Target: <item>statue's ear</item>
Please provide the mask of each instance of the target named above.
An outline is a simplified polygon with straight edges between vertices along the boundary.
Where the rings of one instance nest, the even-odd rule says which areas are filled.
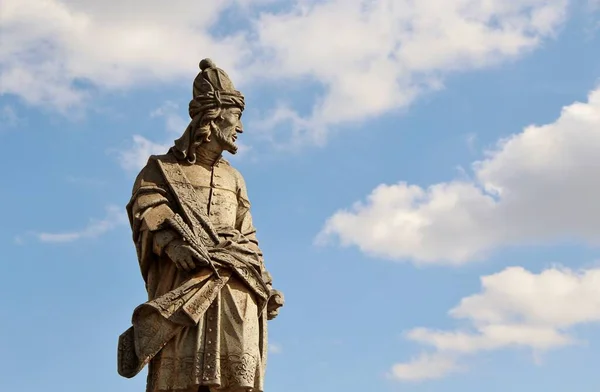
[[[203,142],[203,136],[201,132],[196,132],[194,136],[194,142],[196,143]]]
[[[217,130],[218,130],[218,128],[217,124],[215,120],[211,120],[208,126],[210,127],[211,133],[211,134]]]
[[[217,124],[223,122],[225,118],[224,119],[223,110],[220,110],[219,114],[218,115],[215,119],[211,121],[213,124]]]

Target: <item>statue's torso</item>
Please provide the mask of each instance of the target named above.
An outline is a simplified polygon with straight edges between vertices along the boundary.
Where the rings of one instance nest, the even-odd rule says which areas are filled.
[[[204,210],[203,212],[208,216],[214,226],[235,227],[237,214],[239,182],[234,169],[226,163],[221,162],[211,166],[200,163],[181,166],[185,174],[195,189],[199,204]]]

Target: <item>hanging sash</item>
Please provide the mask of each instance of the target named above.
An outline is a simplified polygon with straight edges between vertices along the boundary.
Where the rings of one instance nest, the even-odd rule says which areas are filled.
[[[169,154],[156,161],[166,181],[180,206],[186,220],[191,227],[193,232],[200,238],[205,246],[214,246],[218,245],[220,241],[217,232],[211,223],[205,212],[205,207],[200,205],[198,196],[195,189],[185,174],[174,156]]]
[[[193,246],[197,243],[199,253],[206,255],[204,246],[209,248],[213,258],[233,270],[258,295],[260,302],[266,302],[270,294],[270,290],[264,281],[261,273],[249,262],[242,257],[237,257],[235,252],[227,252],[226,246],[234,247],[240,253],[244,253],[244,249],[239,249],[233,241],[222,242],[210,220],[206,214],[205,207],[199,203],[200,199],[195,189],[181,168],[176,158],[170,154],[155,160],[180,207],[186,221],[192,227],[187,227],[185,223],[176,216],[168,223]],[[207,261],[218,279],[219,274],[210,256]],[[239,233],[235,233],[235,238],[241,243],[246,243],[249,241]]]

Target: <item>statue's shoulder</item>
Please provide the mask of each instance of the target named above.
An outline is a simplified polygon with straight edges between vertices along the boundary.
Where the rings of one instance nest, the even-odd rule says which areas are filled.
[[[157,155],[151,155],[148,160],[146,166],[156,166],[156,162],[158,161],[163,162],[169,162],[169,163],[178,161],[177,160],[176,158],[170,151],[165,154]]]
[[[236,168],[232,166],[230,162],[229,162],[223,158],[221,158],[220,162],[219,162],[222,169],[223,170],[229,174],[235,181],[238,188],[245,187],[244,179],[242,175]]]
[[[133,188],[133,194],[140,188],[157,187],[165,187],[167,184],[158,164],[159,161],[164,162],[170,162],[175,158],[169,153],[161,155],[154,155],[150,156],[145,166],[140,171],[136,178]]]
[[[241,172],[234,167],[227,161],[226,165],[222,165],[222,170],[227,171],[232,179],[235,185],[235,189],[238,196],[238,202],[242,205],[247,207],[251,206],[248,197],[248,193],[245,180]]]

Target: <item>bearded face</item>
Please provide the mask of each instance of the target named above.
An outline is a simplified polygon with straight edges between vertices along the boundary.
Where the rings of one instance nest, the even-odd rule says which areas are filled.
[[[222,110],[220,118],[215,121],[216,126],[213,130],[213,135],[212,135],[224,150],[234,154],[237,152],[238,148],[236,144],[237,134],[243,132],[243,129],[241,121],[242,109],[235,107],[227,108]]]

